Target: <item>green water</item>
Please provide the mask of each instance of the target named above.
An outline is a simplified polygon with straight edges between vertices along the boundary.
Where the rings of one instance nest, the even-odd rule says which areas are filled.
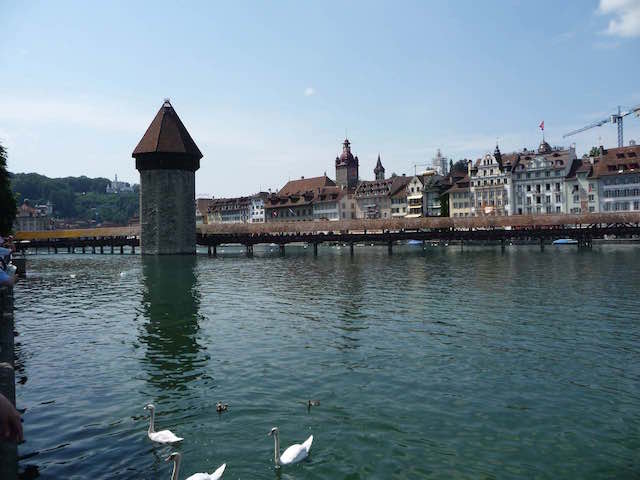
[[[156,427],[171,429],[186,440],[175,449],[183,454],[182,478],[227,463],[226,479],[604,478],[637,478],[640,474],[640,247],[610,246],[583,251],[568,247],[492,249],[398,248],[388,257],[385,247],[357,248],[352,259],[347,249],[321,248],[317,259],[310,250],[287,249],[287,257],[257,255],[249,259],[240,256],[148,259],[127,255],[31,255],[29,277],[16,288],[18,407],[26,408],[20,466],[28,479],[38,472],[41,478],[169,479],[171,466],[163,461],[172,448],[152,444],[146,437],[148,420],[142,407],[149,401],[157,404]],[[266,434],[277,424],[283,447],[315,435],[309,460],[277,472],[273,467],[273,440]],[[219,416],[214,409],[218,399],[229,404],[229,411]],[[310,411],[301,403],[309,398],[322,402]]]

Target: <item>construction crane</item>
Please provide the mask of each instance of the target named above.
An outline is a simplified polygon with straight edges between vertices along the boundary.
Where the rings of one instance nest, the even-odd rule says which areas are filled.
[[[567,133],[562,136],[565,138],[592,128],[601,126],[607,123],[617,124],[618,130],[618,147],[624,147],[623,138],[623,118],[628,115],[634,113],[638,116],[640,116],[640,105],[637,105],[627,110],[622,111],[622,107],[618,106],[617,113],[611,114],[608,118],[594,122],[584,127]]]

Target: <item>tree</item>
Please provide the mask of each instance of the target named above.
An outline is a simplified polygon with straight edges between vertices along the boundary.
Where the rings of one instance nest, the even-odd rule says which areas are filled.
[[[467,162],[469,162],[465,159],[463,159],[455,162],[451,167],[451,172],[455,171],[463,173],[467,173]]]
[[[11,231],[17,212],[17,208],[11,187],[9,174],[7,170],[7,155],[6,150],[2,144],[0,144],[0,235],[8,235]]]
[[[440,216],[443,217],[449,217],[450,213],[449,206],[449,194],[444,194],[440,196]]]
[[[589,153],[590,158],[591,157],[595,157],[600,155],[600,148],[595,146],[593,147],[592,147]]]

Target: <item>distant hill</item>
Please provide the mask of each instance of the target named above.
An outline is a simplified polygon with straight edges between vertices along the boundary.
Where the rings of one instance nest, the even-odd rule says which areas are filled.
[[[51,178],[35,173],[10,174],[11,186],[19,206],[27,198],[32,205],[39,204],[44,204],[49,200],[53,205],[54,217],[70,219],[105,221],[126,225],[129,219],[139,212],[139,197],[137,188],[132,192],[124,192],[116,194],[108,194],[104,192],[111,180],[104,178],[89,178],[85,176],[77,177]]]

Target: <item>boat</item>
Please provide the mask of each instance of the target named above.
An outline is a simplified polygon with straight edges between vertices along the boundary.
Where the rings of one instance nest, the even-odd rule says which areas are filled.
[[[407,243],[407,245],[416,246],[420,246],[424,243],[420,240],[408,240]]]
[[[553,245],[577,245],[578,241],[574,239],[566,238],[564,239],[558,239],[552,242]]]

